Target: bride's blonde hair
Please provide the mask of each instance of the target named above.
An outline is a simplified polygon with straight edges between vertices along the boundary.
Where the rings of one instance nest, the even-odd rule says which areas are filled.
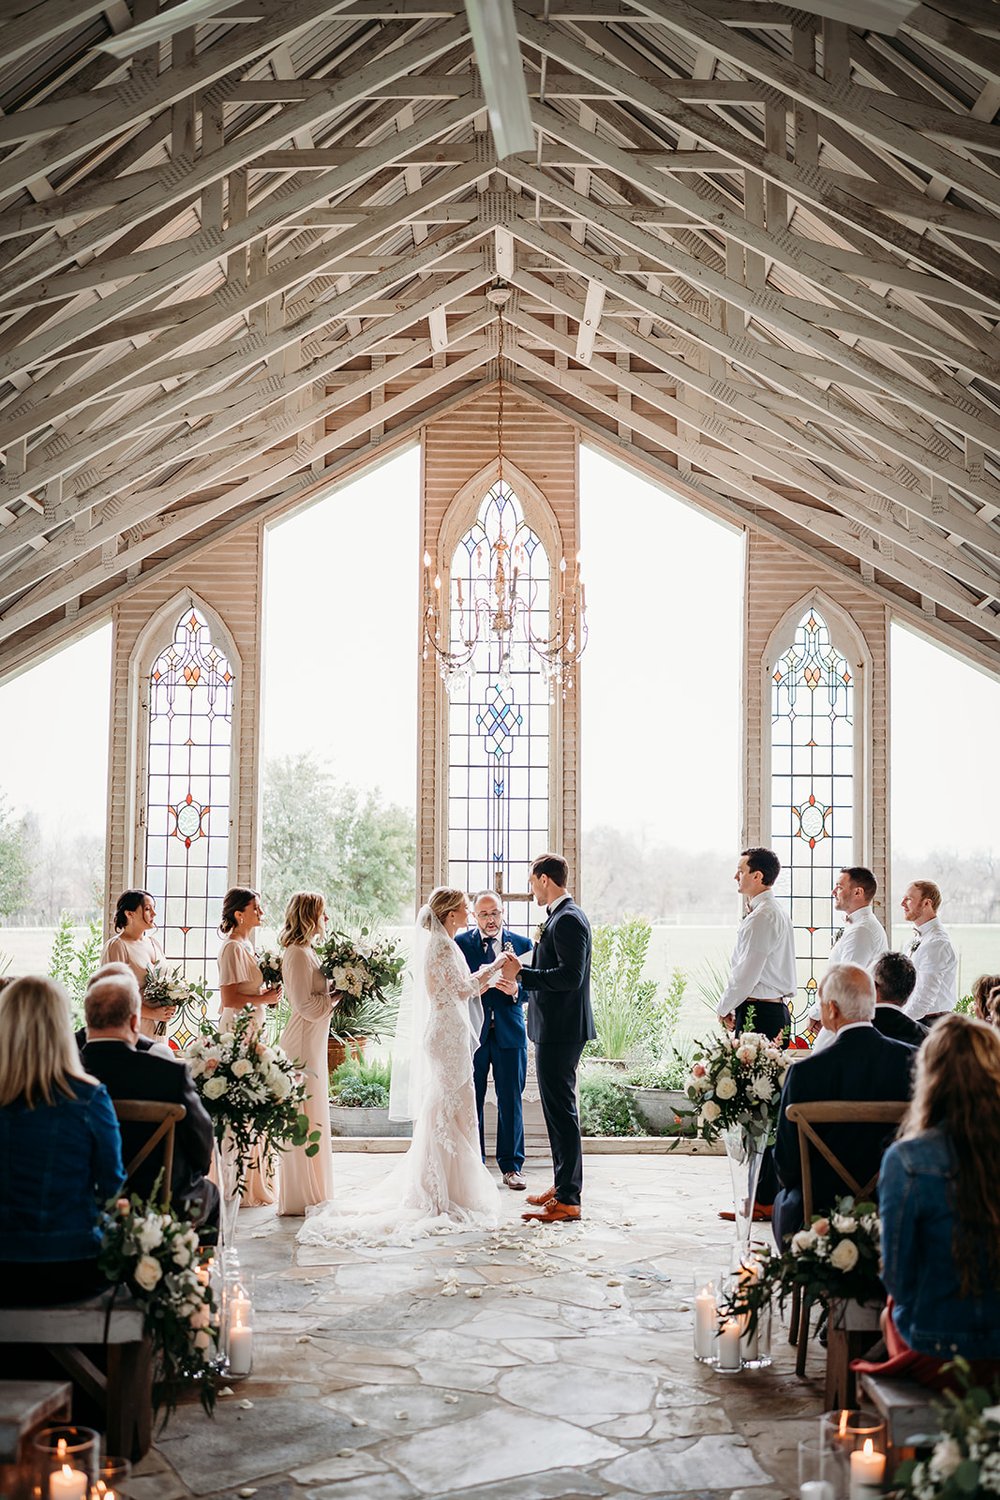
[[[433,926],[432,918],[442,925],[446,916],[453,911],[459,909],[465,911],[468,905],[468,898],[465,892],[458,889],[441,886],[434,889],[431,893],[426,904],[427,914],[422,924],[429,929]]]

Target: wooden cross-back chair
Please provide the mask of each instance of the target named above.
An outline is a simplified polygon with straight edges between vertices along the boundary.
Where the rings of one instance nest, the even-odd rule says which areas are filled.
[[[909,1107],[907,1101],[817,1101],[788,1105],[787,1118],[797,1127],[801,1169],[804,1225],[809,1226],[816,1208],[813,1201],[811,1148],[815,1149],[833,1170],[856,1201],[865,1201],[873,1198],[879,1175],[878,1170],[862,1185],[814,1128],[818,1125],[873,1124],[898,1125]],[[805,1372],[811,1300],[800,1295],[797,1287],[793,1295],[789,1332],[790,1343],[797,1345],[796,1374],[801,1377]]]
[[[163,1169],[160,1181],[160,1202],[164,1208],[170,1208],[175,1127],[186,1115],[185,1106],[174,1103],[132,1100],[113,1100],[114,1109],[121,1124],[147,1124],[155,1127],[134,1157],[126,1165],[126,1181],[123,1192],[127,1197],[131,1181],[140,1167],[162,1141],[163,1147]]]

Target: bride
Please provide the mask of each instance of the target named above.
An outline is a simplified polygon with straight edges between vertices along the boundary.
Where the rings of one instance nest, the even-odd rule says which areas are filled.
[[[297,1236],[301,1243],[314,1246],[371,1236],[387,1242],[406,1242],[415,1236],[455,1228],[492,1227],[497,1221],[497,1186],[481,1159],[472,1065],[473,1052],[478,1045],[483,1018],[480,994],[496,982],[505,956],[471,974],[453,938],[467,922],[468,900],[463,891],[439,886],[417,916],[411,983],[403,995],[393,1048],[390,1118],[415,1121],[410,1149],[384,1182],[354,1198],[348,1212],[329,1202],[310,1215]]]

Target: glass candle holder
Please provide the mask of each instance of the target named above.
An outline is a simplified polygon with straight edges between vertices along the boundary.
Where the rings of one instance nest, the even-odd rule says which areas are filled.
[[[749,1329],[749,1315],[740,1320],[742,1328],[741,1341],[742,1366],[746,1369],[762,1369],[770,1366],[773,1361],[771,1342],[772,1338],[772,1312],[770,1302],[759,1309],[756,1324],[751,1333]]]
[[[244,1379],[251,1374],[253,1365],[254,1319],[252,1291],[252,1279],[245,1274],[227,1274],[224,1285],[222,1315],[222,1350],[227,1362],[226,1378],[232,1380]]]
[[[106,1456],[100,1460],[97,1480],[91,1488],[91,1500],[126,1500],[130,1493],[131,1462],[122,1457]]]
[[[91,1489],[97,1478],[99,1465],[99,1434],[91,1428],[75,1425],[62,1425],[43,1429],[34,1437],[32,1450],[35,1472],[34,1494],[37,1500],[90,1500]]]
[[[832,1472],[833,1464],[832,1456],[817,1437],[798,1443],[798,1500],[838,1500]]]
[[[716,1338],[718,1331],[718,1300],[715,1276],[695,1276],[693,1288],[693,1349],[695,1360],[712,1366],[716,1360]]]
[[[716,1346],[717,1353],[715,1368],[721,1373],[738,1373],[742,1368],[742,1357],[741,1348],[743,1333],[743,1320],[735,1317],[723,1317],[720,1323]]]
[[[886,1476],[887,1463],[885,1423],[876,1413],[861,1409],[843,1409],[822,1414],[820,1421],[821,1444],[830,1455],[837,1500],[869,1500],[880,1492]]]

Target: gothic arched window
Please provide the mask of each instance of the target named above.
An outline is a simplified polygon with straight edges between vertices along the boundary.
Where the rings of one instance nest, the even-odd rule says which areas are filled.
[[[780,888],[789,901],[794,929],[800,988],[810,1005],[830,952],[835,927],[831,890],[841,866],[857,863],[856,710],[856,675],[815,602],[800,615],[791,642],[771,667],[771,724],[770,753],[771,842],[784,871]]]
[[[229,883],[229,836],[232,781],[233,715],[236,671],[228,653],[214,640],[207,617],[191,602],[174,619],[172,636],[140,678],[140,701],[145,712],[145,761],[140,779],[140,845],[138,850],[141,881],[157,901],[159,935],[169,962],[182,965],[189,980],[206,977],[214,984],[221,902]]]
[[[506,890],[522,888],[527,864],[549,842],[549,790],[550,688],[527,641],[527,632],[541,641],[549,634],[549,560],[540,538],[524,518],[523,508],[508,484],[497,481],[485,496],[474,523],[458,542],[452,560],[449,585],[451,651],[465,652],[474,641],[467,671],[449,688],[448,858],[451,884],[468,890],[495,889],[498,873]],[[528,610],[510,609],[512,588]],[[517,926],[517,908],[510,915]]]

